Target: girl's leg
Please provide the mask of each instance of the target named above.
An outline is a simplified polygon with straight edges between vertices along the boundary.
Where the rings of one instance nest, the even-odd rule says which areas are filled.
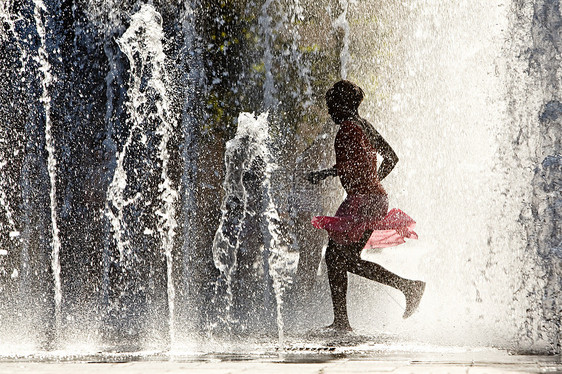
[[[358,275],[385,285],[387,285],[402,291],[406,299],[406,306],[403,318],[408,318],[415,311],[419,304],[425,288],[425,283],[421,281],[415,281],[403,278],[379,265],[378,264],[361,259],[361,252],[370,236],[371,232],[366,232],[363,237],[359,242],[349,245],[339,245],[330,239],[325,256],[328,272],[328,276],[332,298],[334,318],[334,323],[330,326],[342,330],[352,330],[348,319],[346,302],[348,278],[347,271],[351,272]]]
[[[346,300],[348,280],[347,270],[348,262],[343,253],[345,249],[330,239],[326,251],[325,257],[332,300],[333,307],[334,321],[331,327],[341,330],[351,330],[348,318]]]
[[[359,247],[354,248],[347,251],[342,251],[341,254],[347,254],[347,271],[377,282],[397,289],[403,292],[406,300],[406,306],[403,318],[408,318],[415,311],[419,304],[425,288],[425,283],[421,281],[415,281],[403,278],[379,265],[375,263],[361,259],[361,252],[371,233],[367,231],[359,243]]]
[[[334,322],[330,327],[342,330],[352,331],[349,321],[347,311],[347,301],[348,271],[352,271],[360,259],[360,255],[370,235],[365,234],[359,242],[347,245],[340,245],[330,239],[326,251],[325,259],[327,264],[328,274],[333,306]]]

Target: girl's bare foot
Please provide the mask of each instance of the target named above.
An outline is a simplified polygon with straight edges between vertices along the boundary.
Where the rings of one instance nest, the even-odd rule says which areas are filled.
[[[349,332],[353,330],[348,322],[341,323],[337,323],[335,322],[325,328],[327,329],[331,329],[340,331],[344,331]]]
[[[421,281],[411,281],[410,285],[404,292],[406,300],[406,308],[404,312],[403,317],[405,319],[411,316],[415,312],[418,307],[424,292],[425,288],[425,282]]]

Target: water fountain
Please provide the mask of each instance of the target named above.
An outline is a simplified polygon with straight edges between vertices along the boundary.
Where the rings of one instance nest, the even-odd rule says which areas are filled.
[[[324,111],[323,92],[341,77],[360,83],[367,95],[359,113],[371,121],[398,153],[401,162],[385,182],[393,206],[405,209],[418,223],[419,241],[396,248],[366,251],[365,256],[405,275],[426,280],[429,287],[417,315],[405,322],[400,319],[404,302],[398,294],[355,277],[350,278],[350,319],[360,338],[351,342],[417,342],[422,345],[481,346],[547,353],[560,353],[562,265],[560,222],[561,136],[562,107],[559,87],[560,9],[558,0],[514,1],[393,1],[277,0],[221,2],[194,0],[181,4],[144,1],[7,0],[0,4],[0,172],[0,356],[23,355],[55,349],[68,355],[76,351],[178,352],[243,351],[245,346],[280,349],[312,340],[322,346],[326,337],[316,331],[332,319],[322,254],[327,237],[308,224],[311,216],[332,213],[343,195],[336,179],[311,187],[304,177],[308,171],[333,165],[331,146],[336,131]]]

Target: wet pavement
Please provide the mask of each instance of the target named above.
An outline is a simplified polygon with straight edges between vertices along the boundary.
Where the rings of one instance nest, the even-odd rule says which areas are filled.
[[[200,373],[204,374],[227,373],[260,373],[318,374],[339,373],[510,373],[562,373],[562,361],[560,355],[519,355],[500,350],[488,349],[476,349],[448,348],[420,351],[407,351],[394,347],[391,349],[359,350],[344,352],[336,350],[330,351],[315,351],[305,348],[279,352],[262,352],[238,354],[215,354],[187,355],[163,353],[145,354],[102,353],[90,355],[55,355],[57,354],[5,357],[0,358],[0,373],[132,373]]]

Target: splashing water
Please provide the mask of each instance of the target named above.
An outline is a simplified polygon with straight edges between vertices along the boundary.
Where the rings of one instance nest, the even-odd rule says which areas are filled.
[[[272,67],[273,59],[271,48],[273,43],[272,17],[268,13],[269,9],[274,1],[275,0],[266,0],[262,6],[261,10],[262,12],[259,18],[259,24],[260,24],[265,46],[263,60],[264,60],[265,76],[263,105],[266,110],[271,109],[276,103],[275,94],[275,90]]]
[[[10,206],[10,203],[6,194],[5,190],[4,181],[0,182],[0,206],[2,206],[8,225],[8,227],[0,227],[3,232],[9,231],[8,232],[10,238],[15,238],[20,236],[20,232],[17,230],[15,221],[14,220],[14,215]],[[7,162],[0,159],[0,172]],[[5,250],[5,251],[7,255],[7,250]]]
[[[59,230],[57,218],[57,163],[55,153],[55,143],[52,131],[51,112],[51,103],[50,90],[54,79],[56,79],[52,74],[46,44],[46,29],[43,19],[50,17],[46,12],[46,7],[42,0],[35,0],[34,15],[37,32],[40,40],[40,45],[38,49],[39,69],[42,74],[41,81],[42,94],[39,101],[44,105],[45,125],[45,147],[48,153],[47,160],[47,167],[50,185],[50,193],[49,191],[52,238],[52,242],[51,265],[54,279],[55,329],[58,330],[60,326],[62,294],[60,272],[61,272],[60,259],[61,243],[59,235]]]
[[[213,246],[213,253],[216,266],[221,272],[221,277],[217,283],[217,296],[223,292],[224,304],[226,311],[225,321],[230,329],[249,323],[255,325],[271,323],[271,317],[275,316],[280,345],[284,340],[283,303],[283,293],[289,281],[292,270],[289,266],[290,256],[282,242],[279,225],[280,219],[271,192],[271,177],[275,167],[269,147],[269,130],[266,112],[256,118],[250,113],[240,113],[236,137],[228,141],[225,158],[226,173],[224,185],[225,195],[221,208],[222,216]],[[267,286],[261,290],[261,295],[257,295],[251,284],[243,279],[256,270],[260,273],[258,282]],[[244,307],[242,304],[254,305],[255,301],[243,299],[250,296],[260,300],[259,310]],[[276,300],[271,300],[272,295]]]
[[[197,2],[185,2],[185,13],[181,23],[185,37],[183,53],[185,57],[181,70],[183,71],[182,82],[185,92],[185,102],[183,108],[182,128],[184,141],[182,155],[184,166],[180,190],[183,197],[182,211],[184,221],[188,223],[183,225],[183,236],[181,269],[185,280],[180,283],[182,287],[177,289],[187,295],[192,287],[189,280],[193,278],[190,263],[196,255],[194,249],[198,240],[198,231],[201,226],[196,224],[197,208],[197,183],[198,173],[197,156],[200,150],[199,140],[198,138],[200,130],[196,117],[197,105],[197,87],[204,87],[203,63],[201,56],[202,51],[197,49],[197,32],[195,28],[196,14],[194,10],[198,6]],[[189,297],[183,297],[186,304],[193,305]]]
[[[221,205],[222,217],[213,242],[213,256],[216,266],[221,273],[221,277],[217,280],[216,293],[220,298],[220,293],[224,291],[224,295],[225,321],[230,331],[234,325],[240,322],[240,317],[233,308],[235,304],[233,287],[240,260],[239,253],[241,249],[245,252],[254,251],[252,260],[261,268],[259,256],[256,251],[260,251],[260,244],[244,242],[244,240],[253,236],[244,235],[244,231],[250,229],[251,224],[245,220],[257,215],[261,207],[251,207],[261,191],[250,190],[261,187],[249,183],[262,177],[267,154],[266,142],[268,138],[267,114],[262,114],[255,122],[250,114],[241,114],[239,118],[239,124],[236,137],[228,142],[225,154],[225,161],[226,171],[224,184],[225,196]]]
[[[454,335],[474,344],[508,344],[522,341],[517,336],[526,311],[539,319],[540,309],[527,304],[545,287],[532,285],[538,278],[520,276],[523,269],[538,260],[524,249],[530,237],[525,237],[521,221],[522,202],[527,200],[534,168],[541,159],[533,154],[545,132],[540,126],[524,124],[537,122],[544,97],[529,87],[539,84],[540,76],[525,87],[519,74],[529,62],[517,55],[519,44],[528,45],[519,35],[508,37],[505,30],[527,33],[533,10],[513,8],[506,2],[459,2],[448,5],[435,0],[395,7],[393,2],[385,2],[375,11],[370,12],[360,3],[349,9],[356,17],[350,34],[355,35],[350,52],[354,58],[348,73],[354,80],[365,83],[367,98],[361,110],[397,151],[401,162],[385,182],[393,205],[403,207],[418,221],[419,242],[396,250],[369,254],[368,258],[400,271],[406,276],[424,278],[429,284],[417,317],[406,323],[412,334],[424,339],[445,341]],[[370,319],[363,318],[375,305],[367,301],[364,308],[356,309],[355,319],[367,329],[374,323],[388,328],[397,313],[391,303]],[[372,17],[376,18],[377,33],[388,37],[377,41],[368,38],[366,25],[373,25]],[[544,152],[560,153],[555,147],[544,142]],[[536,53],[549,53],[544,44],[535,48]],[[373,299],[389,299],[371,289]],[[375,56],[362,54],[367,49],[380,50]],[[359,292],[350,303],[359,306]],[[365,284],[357,280],[363,292],[368,292]],[[535,289],[523,297],[521,289]],[[537,331],[537,327],[523,327],[523,331]],[[503,48],[509,51],[503,55],[496,53]],[[544,30],[544,24],[534,28]],[[515,45],[505,45],[506,39]]]
[[[560,91],[560,6],[557,0],[537,0],[533,2],[485,1],[315,1],[209,2],[198,0],[183,3],[104,0],[80,6],[74,0],[1,1],[0,6],[0,170],[5,177],[0,182],[0,309],[2,342],[29,337],[47,342],[55,333],[65,342],[103,341],[107,349],[139,349],[205,339],[276,332],[279,347],[296,333],[330,323],[332,317],[325,268],[320,262],[325,235],[309,227],[311,215],[332,214],[343,197],[337,178],[312,187],[305,179],[307,171],[333,166],[333,128],[325,112],[323,94],[334,81],[345,77],[360,84],[366,95],[360,111],[395,149],[401,161],[384,182],[393,206],[403,209],[417,221],[420,240],[397,248],[366,252],[363,256],[405,276],[427,280],[428,287],[418,313],[409,320],[401,321],[402,295],[350,276],[349,308],[352,327],[374,337],[390,333],[397,339],[460,345],[483,345],[551,353],[560,352],[561,259],[560,250],[560,153],[562,98]],[[269,110],[269,116],[243,114]],[[115,331],[117,342],[105,337]]]
[[[119,46],[129,59],[132,80],[129,91],[129,111],[133,124],[127,140],[118,158],[113,181],[109,189],[109,201],[117,208],[118,214],[114,215],[109,208],[108,215],[112,223],[120,256],[120,261],[124,261],[125,250],[129,243],[123,242],[121,236],[124,211],[127,205],[135,204],[141,197],[140,191],[132,199],[124,200],[124,193],[127,186],[127,176],[124,167],[124,161],[134,138],[140,133],[142,142],[146,142],[143,125],[150,125],[150,121],[159,123],[154,133],[160,138],[156,154],[161,163],[160,180],[158,187],[161,206],[155,213],[158,218],[156,227],[158,231],[166,259],[170,339],[174,341],[174,307],[175,291],[172,277],[173,271],[173,261],[172,252],[177,224],[176,219],[176,206],[178,195],[169,176],[169,160],[168,145],[172,131],[168,94],[166,88],[165,56],[162,45],[163,35],[160,15],[152,5],[145,5],[132,16],[130,26],[118,41]],[[151,100],[155,100],[154,107],[150,106]],[[150,229],[146,228],[145,233],[150,234]],[[150,76],[145,77],[147,70]]]
[[[349,49],[350,43],[350,26],[347,18],[348,10],[349,5],[348,0],[341,0],[339,1],[342,12],[338,18],[334,21],[333,26],[337,29],[341,29],[343,32],[342,47],[340,53],[340,74],[342,79],[347,79],[348,73],[348,65],[350,57]]]

